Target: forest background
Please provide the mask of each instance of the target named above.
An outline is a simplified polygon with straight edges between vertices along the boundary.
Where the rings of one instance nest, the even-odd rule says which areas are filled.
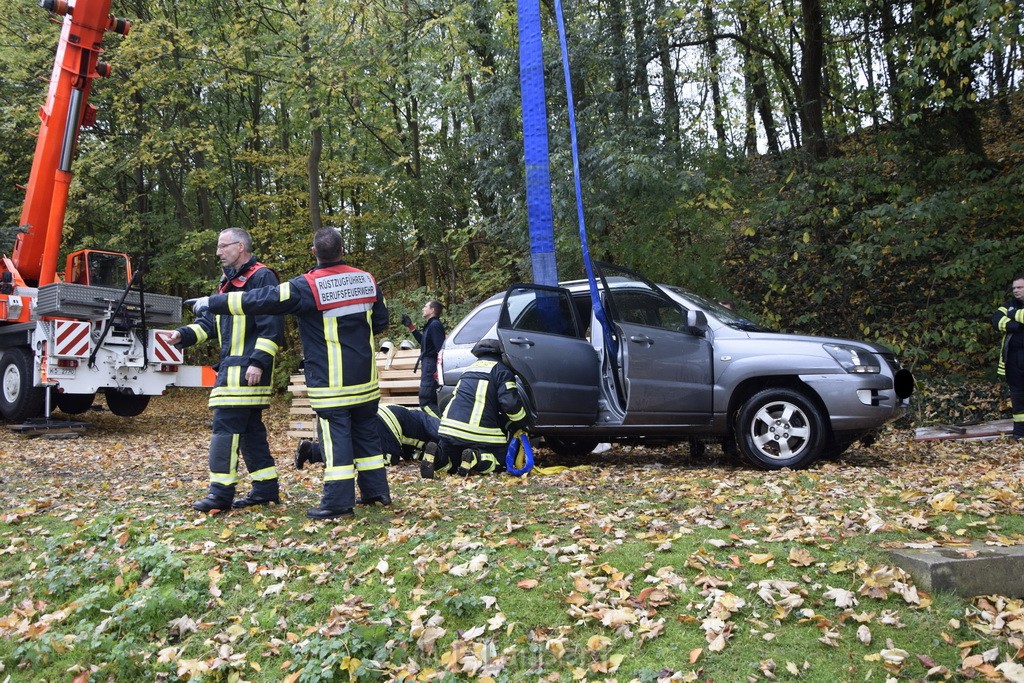
[[[998,341],[988,319],[1021,269],[1024,250],[1024,103],[1021,98],[1021,5],[1011,0],[833,0],[607,0],[565,4],[570,63],[580,139],[583,201],[593,257],[640,268],[653,279],[736,300],[743,313],[779,329],[876,340],[894,348],[920,379],[917,419],[986,417],[1001,407],[994,373]],[[378,275],[397,318],[433,297],[449,303],[449,327],[485,296],[531,276],[525,203],[516,4],[491,0],[469,2],[114,0],[112,11],[135,24],[128,37],[109,36],[103,57],[115,74],[95,84],[90,101],[100,110],[95,125],[81,134],[64,240],[66,251],[90,246],[126,251],[146,266],[145,289],[185,297],[207,293],[220,274],[213,248],[219,230],[240,225],[255,237],[258,256],[287,278],[310,268],[310,230],[326,224],[342,229],[349,261]],[[29,169],[59,29],[34,0],[0,2],[0,226],[0,250],[10,253]],[[557,261],[564,280],[582,274],[562,67],[552,3],[542,6]],[[294,329],[279,372],[282,386],[299,359]]]

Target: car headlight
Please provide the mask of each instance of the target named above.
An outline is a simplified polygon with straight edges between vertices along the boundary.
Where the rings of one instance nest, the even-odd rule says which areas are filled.
[[[826,344],[822,346],[846,372],[861,374],[878,374],[881,369],[881,362],[879,357],[868,351],[851,346],[838,344]]]

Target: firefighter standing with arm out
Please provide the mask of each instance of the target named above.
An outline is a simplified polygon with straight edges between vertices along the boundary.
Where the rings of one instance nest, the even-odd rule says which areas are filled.
[[[269,405],[272,395],[271,385],[275,358],[283,335],[282,316],[269,314],[243,314],[221,315],[198,311],[194,323],[163,334],[169,343],[189,346],[203,342],[216,335],[221,345],[216,383],[207,405],[214,410],[212,434],[209,449],[209,488],[207,498],[194,502],[193,508],[204,513],[279,502],[279,483],[274,459],[270,453],[262,413]],[[217,243],[217,254],[225,271],[217,292],[243,292],[266,286],[277,286],[278,278],[274,271],[258,262],[252,254],[252,240],[247,232],[239,228],[228,228],[220,233]],[[245,497],[234,501],[240,453],[252,478],[252,491]]]
[[[1012,279],[1012,298],[997,309],[992,318],[993,326],[1003,334],[997,374],[1005,378],[1009,386],[1013,416],[1013,427],[1012,438],[1019,441],[1024,438],[1024,273]]]
[[[438,443],[426,445],[420,474],[424,478],[433,478],[435,472],[450,472],[465,475],[473,473],[482,474],[505,470],[504,458],[510,436],[525,427],[526,412],[517,390],[514,375],[501,359],[500,343],[494,339],[481,339],[471,350],[478,360],[468,367],[459,380],[453,397],[446,407],[438,430],[440,438]]]
[[[416,364],[421,374],[418,400],[420,408],[435,417],[439,417],[438,396],[439,384],[436,377],[438,355],[443,345],[445,337],[445,328],[439,317],[443,311],[443,306],[439,301],[433,300],[425,304],[422,311],[425,323],[422,331],[416,329],[408,315],[402,315],[402,324],[409,328],[421,348],[421,352]]]
[[[321,228],[314,233],[312,249],[318,264],[315,268],[276,287],[266,287],[250,291],[215,295],[197,303],[197,308],[207,304],[214,313],[251,314],[292,314],[296,316],[304,357],[304,371],[310,404],[317,416],[318,433],[325,455],[324,489],[320,504],[306,513],[312,519],[330,519],[353,516],[354,504],[391,503],[381,446],[376,426],[376,416],[380,393],[376,369],[374,336],[388,327],[388,313],[383,296],[372,275],[348,265],[342,259],[344,245],[336,228]],[[354,498],[357,481],[361,495],[359,502]]]

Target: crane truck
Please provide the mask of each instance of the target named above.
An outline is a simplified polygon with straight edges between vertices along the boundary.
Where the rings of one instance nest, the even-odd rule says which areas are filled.
[[[214,375],[210,368],[184,365],[182,351],[164,342],[152,326],[176,326],[181,320],[182,301],[178,297],[144,293],[140,283],[140,269],[133,273],[129,255],[101,249],[83,249],[67,254],[62,274],[57,269],[72,174],[71,166],[80,129],[94,124],[97,110],[87,102],[94,79],[110,75],[110,66],[100,60],[105,32],[127,35],[132,24],[109,14],[111,0],[40,0],[40,7],[61,18],[62,28],[45,103],[38,113],[41,121],[21,215],[11,255],[0,252],[0,414],[7,420],[18,422],[49,416],[52,406],[71,416],[89,410],[98,391],[104,393],[108,410],[120,416],[136,416],[145,410],[152,396],[165,393],[170,386],[212,386]]]

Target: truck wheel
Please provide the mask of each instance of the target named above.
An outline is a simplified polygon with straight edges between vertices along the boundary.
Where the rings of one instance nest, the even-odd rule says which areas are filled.
[[[598,441],[593,439],[575,439],[577,440],[545,436],[544,441],[546,446],[559,456],[569,458],[581,457],[590,453],[598,445]]]
[[[29,350],[19,347],[7,348],[0,358],[0,411],[5,419],[18,422],[41,416],[45,405],[45,387],[33,387],[33,359]]]
[[[80,394],[58,393],[56,396],[56,405],[59,410],[68,415],[77,415],[86,412],[92,405],[95,398],[95,394]]]
[[[821,455],[828,438],[827,421],[818,407],[802,393],[793,389],[763,389],[745,402],[737,414],[735,430],[739,449],[743,456],[754,465],[764,469],[778,469],[786,467],[796,469],[807,467]]]
[[[104,393],[108,407],[113,414],[124,417],[132,417],[140,415],[147,407],[151,397],[147,395],[138,395],[127,392],[122,392],[110,387],[104,389]]]

